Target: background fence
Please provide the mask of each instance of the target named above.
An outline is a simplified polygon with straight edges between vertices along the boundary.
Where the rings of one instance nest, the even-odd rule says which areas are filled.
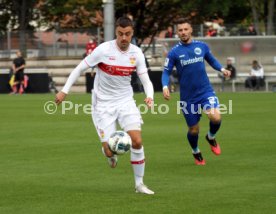
[[[0,58],[13,58],[17,49],[26,50],[26,54],[27,58],[35,57],[80,56],[85,52],[85,46],[91,37],[97,38],[98,43],[102,42],[102,33],[100,28],[92,28],[90,29],[86,29],[55,31],[51,31],[23,32],[9,31],[4,34],[0,35]],[[194,36],[209,43],[216,53],[227,55],[233,55],[237,53],[241,53],[241,55],[248,54],[255,54],[261,50],[260,57],[268,50],[271,52],[276,45],[274,36],[261,36],[251,37],[243,36],[246,28],[235,25],[227,25],[223,27],[217,37],[208,38],[204,37],[207,29],[205,25],[194,26]],[[170,48],[171,46],[178,39],[173,39],[163,40],[157,37],[156,42],[150,49],[146,51],[146,55],[160,55],[160,48]],[[148,44],[143,44],[141,48],[146,48]],[[166,47],[158,47],[161,45]],[[169,45],[165,44],[166,41]]]
[[[252,60],[255,59],[262,63],[267,71],[276,72],[276,36],[241,36],[237,37],[211,37],[205,38],[199,37],[194,39],[206,42],[209,46],[213,54],[223,63],[226,61],[226,58],[231,57],[235,65],[241,70],[245,68],[248,69],[248,65],[251,65]],[[165,57],[167,53],[179,40],[177,39],[159,39],[156,41],[155,54]]]
[[[84,29],[76,31],[55,31],[19,32],[8,32],[4,35],[0,35],[0,58],[13,58],[14,54],[17,49],[26,50],[26,54],[27,58],[34,57],[41,57],[64,56],[81,56],[85,51],[85,47],[88,42],[90,38],[100,38],[100,33],[99,29],[96,28],[92,29]]]

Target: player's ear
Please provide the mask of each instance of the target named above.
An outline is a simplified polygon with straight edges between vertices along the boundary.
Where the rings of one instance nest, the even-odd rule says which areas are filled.
[[[134,33],[134,29],[132,29],[131,32],[131,37],[133,37]]]

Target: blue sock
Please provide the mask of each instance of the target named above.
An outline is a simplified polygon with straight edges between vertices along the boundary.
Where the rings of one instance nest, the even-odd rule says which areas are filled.
[[[209,125],[210,127],[210,129],[208,135],[211,137],[215,137],[215,135],[219,129],[221,125],[221,121],[218,123],[214,123],[210,121]]]
[[[188,140],[190,145],[191,146],[194,153],[195,153],[199,152],[198,145],[198,134],[194,135],[193,135],[188,132],[187,135]]]

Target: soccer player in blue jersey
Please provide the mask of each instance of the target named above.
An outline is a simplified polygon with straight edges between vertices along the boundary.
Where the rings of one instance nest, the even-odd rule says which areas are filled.
[[[226,77],[230,76],[231,71],[227,70],[215,59],[206,43],[192,39],[192,34],[193,30],[190,22],[186,19],[180,19],[177,24],[177,33],[180,40],[170,51],[165,61],[163,74],[162,75],[163,95],[166,100],[170,100],[170,92],[168,88],[169,82],[169,78],[175,65],[177,71],[180,87],[180,105],[188,127],[187,137],[190,144],[196,165],[204,165],[206,164],[198,147],[199,123],[201,115],[201,110],[206,113],[210,121],[209,124],[209,131],[206,136],[206,140],[210,144],[212,152],[217,155],[220,155],[221,151],[219,144],[216,141],[215,136],[221,125],[221,117],[219,109],[219,102],[207,75],[204,62],[205,60],[216,70],[223,73]]]

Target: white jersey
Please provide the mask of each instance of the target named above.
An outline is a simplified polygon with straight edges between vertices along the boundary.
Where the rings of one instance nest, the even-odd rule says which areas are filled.
[[[131,74],[136,70],[137,74],[140,75],[147,72],[144,56],[140,48],[134,45],[130,44],[128,50],[124,52],[120,50],[117,44],[115,39],[111,41],[105,42],[98,46],[91,54],[87,56],[84,60],[89,67],[96,67],[96,76],[94,82],[93,98],[97,99],[93,101],[100,102],[102,101],[110,103],[121,103],[128,100],[132,99],[133,95],[133,90],[130,83],[131,81]]]
[[[261,77],[262,78],[264,74],[264,72],[263,67],[261,67],[254,69],[253,67],[251,70],[251,74],[252,76]]]

